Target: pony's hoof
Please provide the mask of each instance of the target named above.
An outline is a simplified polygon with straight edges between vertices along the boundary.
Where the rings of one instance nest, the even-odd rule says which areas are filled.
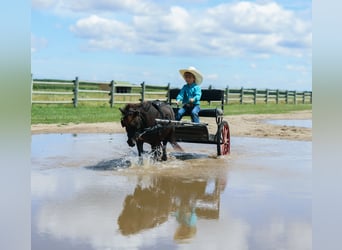
[[[144,157],[139,157],[138,160],[138,164],[139,166],[143,166],[144,165],[143,158]]]

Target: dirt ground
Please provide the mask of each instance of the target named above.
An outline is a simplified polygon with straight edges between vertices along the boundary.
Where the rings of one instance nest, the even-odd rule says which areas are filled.
[[[268,138],[274,138],[292,140],[312,141],[312,128],[307,128],[279,125],[275,125],[266,123],[265,120],[289,120],[293,119],[295,120],[312,119],[312,110],[306,111],[298,111],[285,114],[246,115],[242,115],[224,116],[224,119],[229,123],[231,136],[257,137]],[[32,134],[55,133],[126,133],[119,122],[105,122],[103,123],[86,123],[72,124],[74,123],[66,124],[36,124],[31,126],[31,130]],[[201,118],[201,122],[208,123],[210,133],[215,133],[217,126],[214,118]]]

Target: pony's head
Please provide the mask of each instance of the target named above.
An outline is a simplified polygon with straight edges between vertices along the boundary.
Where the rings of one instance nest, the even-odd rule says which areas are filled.
[[[119,108],[119,109],[122,113],[121,122],[122,127],[125,127],[127,134],[128,138],[127,142],[129,146],[133,147],[136,143],[137,137],[138,132],[142,129],[142,119],[140,113],[140,111],[136,105],[132,104],[127,104],[124,109]]]

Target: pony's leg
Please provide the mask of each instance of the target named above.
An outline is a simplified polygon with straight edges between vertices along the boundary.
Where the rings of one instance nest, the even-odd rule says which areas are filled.
[[[141,141],[137,141],[136,146],[137,144],[138,154],[139,156],[138,165],[143,165],[143,159],[142,155],[143,151],[143,142]]]
[[[153,160],[160,161],[162,159],[162,155],[161,148],[162,148],[161,144],[157,144],[159,145],[152,145],[151,147],[152,151],[151,151],[153,159]]]
[[[166,148],[167,144],[167,140],[165,140],[163,141],[162,150],[162,160],[165,161],[167,160]]]
[[[140,157],[141,155],[144,151],[143,150],[143,142],[141,141],[137,141],[136,145],[137,144],[138,154]]]

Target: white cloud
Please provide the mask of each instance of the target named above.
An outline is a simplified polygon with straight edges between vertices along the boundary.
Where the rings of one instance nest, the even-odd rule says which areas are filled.
[[[48,9],[54,7],[56,5],[56,1],[54,0],[32,0],[31,3],[33,8],[36,9]]]
[[[112,39],[118,35],[123,38],[133,38],[129,36],[133,31],[131,27],[121,22],[111,19],[102,18],[95,15],[93,15],[87,18],[78,20],[76,24],[69,29],[78,36],[83,38],[96,39],[106,39],[110,38]]]
[[[278,218],[274,218],[270,223],[264,225],[259,228],[258,232],[254,236],[257,243],[260,247],[260,249],[264,249],[270,246],[283,246],[278,249],[290,249],[297,250],[312,249],[312,225],[305,222],[299,221],[292,221],[288,222],[283,219]]]
[[[79,37],[87,39],[88,48],[104,50],[112,49],[132,53],[172,55],[187,55],[231,56],[251,53],[256,56],[266,56],[273,53],[277,54],[295,56],[304,56],[311,53],[311,20],[303,20],[296,16],[293,11],[286,10],[276,3],[261,4],[249,2],[238,2],[230,4],[222,4],[203,11],[193,11],[177,6],[170,7],[166,12],[158,12],[146,15],[138,14],[132,16],[130,20],[121,20],[117,18],[99,15],[91,15],[78,20],[70,29],[75,34]],[[140,11],[149,9],[149,7],[139,6]],[[135,1],[128,1],[126,5],[121,7],[127,7]]]
[[[90,0],[77,1],[61,0],[32,0],[32,7],[38,10],[51,11],[59,15],[69,15],[70,13],[77,14],[83,13],[114,12],[122,12],[140,14],[147,14],[152,13],[159,10],[158,6],[148,1],[132,0]]]
[[[292,65],[288,64],[290,65],[286,65],[286,68],[287,70],[299,72],[305,74],[309,72],[310,71],[312,71],[306,67],[308,66],[300,65]]]
[[[50,195],[55,194],[58,184],[58,179],[53,176],[50,176],[39,173],[32,173],[31,176],[31,194],[34,196],[39,198]]]
[[[34,53],[42,49],[47,47],[48,43],[47,39],[43,37],[36,37],[35,35],[31,34],[31,52]]]
[[[79,2],[67,2],[70,9],[75,12],[80,11],[90,12],[91,11],[123,11],[129,13],[143,14],[147,14],[158,9],[157,6],[147,1],[133,0],[124,0],[126,1],[118,0],[86,0]]]
[[[219,78],[218,74],[209,74],[205,76],[205,79],[208,81],[206,82],[213,80],[217,80]]]
[[[255,63],[251,63],[250,66],[253,70],[254,69],[258,67],[257,66]]]
[[[170,13],[163,18],[162,16],[162,19],[167,26],[168,26],[170,30],[173,30],[177,32],[186,32],[191,28],[185,25],[185,24],[189,24],[193,19],[188,12],[184,8],[178,7],[171,7],[170,9]]]

